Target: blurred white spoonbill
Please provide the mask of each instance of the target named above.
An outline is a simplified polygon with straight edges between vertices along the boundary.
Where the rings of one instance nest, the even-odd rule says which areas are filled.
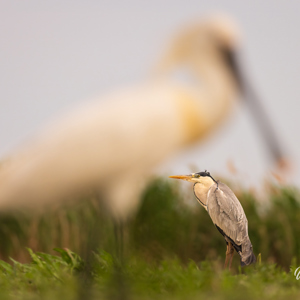
[[[239,40],[236,26],[229,20],[223,17],[215,17],[191,26],[177,35],[160,64],[161,75],[156,78],[134,87],[121,90],[94,100],[54,122],[42,131],[22,148],[16,150],[2,165],[0,171],[0,209],[15,208],[25,205],[33,207],[54,201],[59,201],[83,194],[91,190],[101,191],[101,198],[114,218],[118,220],[125,220],[137,207],[139,195],[152,169],[175,152],[200,139],[217,127],[228,114],[239,91],[248,92],[235,60],[235,54]],[[169,76],[177,68],[187,70],[194,79],[194,83],[180,82],[174,83]],[[281,153],[266,122],[260,122],[263,131],[268,133],[267,141],[277,160],[281,158]]]

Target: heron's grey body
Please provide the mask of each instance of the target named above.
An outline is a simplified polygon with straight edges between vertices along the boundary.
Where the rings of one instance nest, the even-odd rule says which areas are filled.
[[[228,262],[228,255],[231,256],[230,263],[230,267],[233,254],[233,247],[241,257],[241,266],[249,265],[255,262],[256,258],[253,252],[253,248],[248,233],[248,221],[242,206],[238,199],[229,187],[220,181],[215,181],[208,172],[201,172],[189,175],[179,176],[171,176],[172,178],[176,178],[194,182],[194,193],[198,201],[207,211],[213,222],[219,231],[224,237],[227,244],[226,262]]]
[[[241,258],[241,266],[248,265],[256,261],[251,242],[248,235],[248,221],[244,212],[243,208],[235,195],[229,187],[223,183],[219,182],[213,184],[209,189],[207,195],[207,210],[213,222],[224,236],[226,242],[231,242]]]

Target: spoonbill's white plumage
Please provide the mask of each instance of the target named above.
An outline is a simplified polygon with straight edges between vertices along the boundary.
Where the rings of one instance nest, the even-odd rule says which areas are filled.
[[[239,89],[238,82],[228,55],[234,52],[238,44],[237,29],[231,22],[223,18],[213,18],[192,26],[179,34],[175,39],[166,55],[160,64],[160,76],[150,81],[132,88],[121,90],[95,100],[61,118],[45,129],[23,148],[16,151],[0,167],[0,209],[15,208],[24,205],[36,206],[56,200],[66,199],[84,193],[93,189],[101,192],[101,198],[114,217],[121,220],[126,219],[137,206],[139,195],[152,169],[170,155],[190,144],[201,139],[219,125],[231,109]],[[188,70],[194,79],[194,84],[183,82],[171,82],[170,75],[176,68]]]

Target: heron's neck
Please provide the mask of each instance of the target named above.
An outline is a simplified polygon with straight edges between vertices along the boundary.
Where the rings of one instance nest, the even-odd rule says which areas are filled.
[[[211,186],[215,184],[215,182],[211,177],[207,176],[205,177],[201,177],[201,181],[195,183],[193,189],[194,189],[194,193],[198,201],[201,205],[205,207],[206,211],[207,209],[207,200],[208,192],[211,187]]]
[[[207,195],[209,188],[210,187],[205,187],[203,184],[199,183],[195,183],[193,187],[194,193],[195,196],[200,204],[206,209],[207,209],[206,204],[207,206]]]

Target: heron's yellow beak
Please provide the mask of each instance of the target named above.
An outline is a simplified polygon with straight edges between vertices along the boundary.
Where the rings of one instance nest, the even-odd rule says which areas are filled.
[[[169,176],[169,178],[178,179],[190,181],[193,177],[193,175],[176,175],[174,176]]]

